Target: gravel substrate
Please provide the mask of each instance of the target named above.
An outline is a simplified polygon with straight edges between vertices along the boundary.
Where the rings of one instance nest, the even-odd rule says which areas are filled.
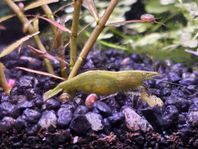
[[[65,103],[58,102],[58,96],[44,103],[42,97],[44,92],[54,87],[59,82],[54,79],[29,73],[14,68],[17,66],[21,66],[39,70],[43,69],[42,61],[33,57],[23,49],[20,54],[13,53],[1,60],[7,68],[6,73],[8,77],[15,80],[15,85],[9,97],[0,90],[0,148],[56,148],[90,148],[117,148],[121,149],[134,148],[198,148],[198,71],[194,69],[195,65],[190,68],[178,63],[174,63],[168,60],[163,62],[153,60],[146,56],[135,54],[128,54],[114,50],[101,51],[97,50],[90,53],[82,70],[83,71],[94,69],[111,70],[115,71],[132,69],[157,71],[161,73],[161,76],[144,83],[149,93],[162,99],[164,103],[164,107],[150,107],[145,103],[141,101],[139,96],[138,91],[123,93],[118,93],[114,95],[106,97],[101,97],[91,94],[85,103],[88,94],[78,93],[73,100]]]

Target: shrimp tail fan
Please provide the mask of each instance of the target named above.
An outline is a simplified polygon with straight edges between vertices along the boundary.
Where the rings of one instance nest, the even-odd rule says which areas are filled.
[[[61,92],[63,89],[58,87],[55,87],[55,88],[48,91],[44,93],[43,97],[44,101],[45,101],[54,96]]]

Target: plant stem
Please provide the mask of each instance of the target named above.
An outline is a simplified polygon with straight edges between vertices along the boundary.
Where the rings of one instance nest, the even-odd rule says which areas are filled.
[[[62,35],[61,29],[60,31],[57,27],[54,41],[54,45],[53,48],[55,48],[57,52],[56,52],[59,58],[63,60],[65,60],[64,48]],[[65,69],[65,65],[64,61],[60,61],[60,67],[61,75],[63,78],[67,78],[67,75]]]
[[[130,49],[125,46],[118,45],[114,43],[107,42],[102,40],[97,41],[102,45],[108,47],[108,48],[117,49],[125,51],[130,51],[128,50]]]
[[[0,84],[7,95],[11,94],[10,93],[11,88],[10,87],[7,82],[4,72],[5,67],[4,66],[1,62],[0,64]]]
[[[70,42],[70,66],[71,70],[74,65],[76,61],[77,53],[77,38],[79,21],[80,11],[82,3],[82,0],[73,0],[74,5],[74,9],[72,23],[71,29]]]
[[[104,14],[96,27],[91,34],[89,38],[85,44],[75,64],[69,76],[69,79],[75,76],[77,73],[84,60],[87,56],[91,48],[92,48],[98,37],[104,28],[106,23],[108,20],[116,5],[118,1],[119,0],[111,0],[111,1]]]
[[[54,35],[54,42],[52,46],[52,50],[53,48],[56,49],[57,49],[58,53],[57,51],[57,55],[62,59],[65,60],[64,50],[62,38],[62,32],[57,28],[52,25],[51,24],[51,28]],[[43,5],[42,8],[47,17],[52,20],[55,20],[54,16],[52,11],[48,5]],[[65,69],[65,63],[62,61],[60,61],[60,67],[61,75],[63,78],[67,78],[67,75]],[[61,22],[62,25],[65,22]]]
[[[11,0],[4,0],[7,5],[12,9],[22,23],[25,24],[29,22],[29,20],[27,18],[17,5]],[[44,46],[41,41],[41,40],[38,35],[35,35],[33,38],[35,41],[37,45],[40,50],[46,52],[46,50]],[[52,66],[49,60],[48,59],[44,59],[45,64],[48,72],[52,74],[54,74],[54,71]],[[28,28],[28,32],[31,34],[32,34],[36,31],[35,30],[31,24],[30,24]]]
[[[46,15],[47,17],[48,18],[52,20],[55,20],[54,16],[52,11],[48,5],[45,5],[41,6],[41,7]],[[51,24],[51,28],[54,34],[55,34],[56,30],[56,28],[52,25]],[[37,0],[39,1],[41,0]]]

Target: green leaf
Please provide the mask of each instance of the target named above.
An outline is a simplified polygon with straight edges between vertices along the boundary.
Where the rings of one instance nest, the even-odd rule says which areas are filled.
[[[148,2],[147,0],[145,7],[146,11],[150,13],[154,13],[158,14],[163,13],[169,11],[171,11],[177,8],[173,6],[175,5],[161,5],[159,0],[153,1],[155,0],[149,0]]]
[[[34,36],[40,33],[38,32],[35,33],[31,35],[28,35],[18,40],[10,45],[4,49],[3,50],[0,54],[0,58],[5,56],[9,54],[15,50],[16,50],[17,46],[18,47],[24,42],[28,40]]]
[[[33,9],[39,7],[43,5],[46,5],[52,3],[58,2],[60,0],[43,0],[41,1],[42,0],[33,2],[25,7],[24,10],[28,10]]]

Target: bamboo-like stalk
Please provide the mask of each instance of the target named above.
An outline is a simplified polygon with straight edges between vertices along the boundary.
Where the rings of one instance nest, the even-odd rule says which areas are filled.
[[[52,20],[55,20],[54,16],[52,11],[48,5],[45,5],[41,6],[41,7],[46,15],[47,17],[48,18]],[[51,24],[51,28],[54,34],[55,34],[56,30],[56,28],[52,25]],[[39,1],[41,0],[37,0]]]
[[[76,61],[77,53],[77,43],[78,29],[79,21],[80,11],[82,3],[82,0],[73,0],[74,9],[72,23],[71,29],[70,42],[70,68],[71,68],[71,70],[74,65]]]
[[[29,22],[29,20],[27,18],[18,6],[11,0],[4,0],[5,2],[12,10],[17,16],[22,23],[23,24],[25,24]],[[36,41],[35,42],[40,50],[45,52],[46,50],[44,46],[41,41],[40,37],[37,35],[36,35],[32,38]],[[44,61],[46,65],[47,71],[52,74],[54,74],[54,71],[52,66],[49,60],[48,59],[44,59]],[[30,24],[28,28],[28,32],[31,34],[33,34],[35,31],[32,25]]]
[[[0,64],[0,84],[7,95],[9,95],[11,89],[7,82],[4,72],[5,67],[4,66],[1,62]]]
[[[61,59],[65,60],[64,50],[62,36],[62,32],[54,26],[52,25],[51,24],[51,28],[54,35],[54,45],[53,43],[52,48],[54,48],[58,50],[57,54]],[[52,20],[55,20],[54,16],[52,11],[48,5],[43,5],[42,8],[47,17]],[[61,75],[63,78],[67,78],[67,75],[65,69],[65,63],[62,61],[60,61],[60,67]]]
[[[98,24],[95,28],[91,34],[89,38],[85,44],[75,64],[70,74],[69,75],[69,79],[75,76],[77,73],[84,60],[87,56],[91,48],[92,48],[98,37],[103,30],[105,26],[105,25],[114,9],[115,8],[118,1],[119,0],[111,0],[111,1],[104,14],[100,20]]]
[[[60,59],[65,60],[64,47],[63,41],[62,38],[62,33],[57,27],[56,31],[57,29],[56,33],[55,38],[56,36],[55,41],[54,47],[57,51],[57,54]],[[67,78],[67,75],[65,69],[65,65],[64,61],[60,61],[60,69],[61,75],[63,78]]]

